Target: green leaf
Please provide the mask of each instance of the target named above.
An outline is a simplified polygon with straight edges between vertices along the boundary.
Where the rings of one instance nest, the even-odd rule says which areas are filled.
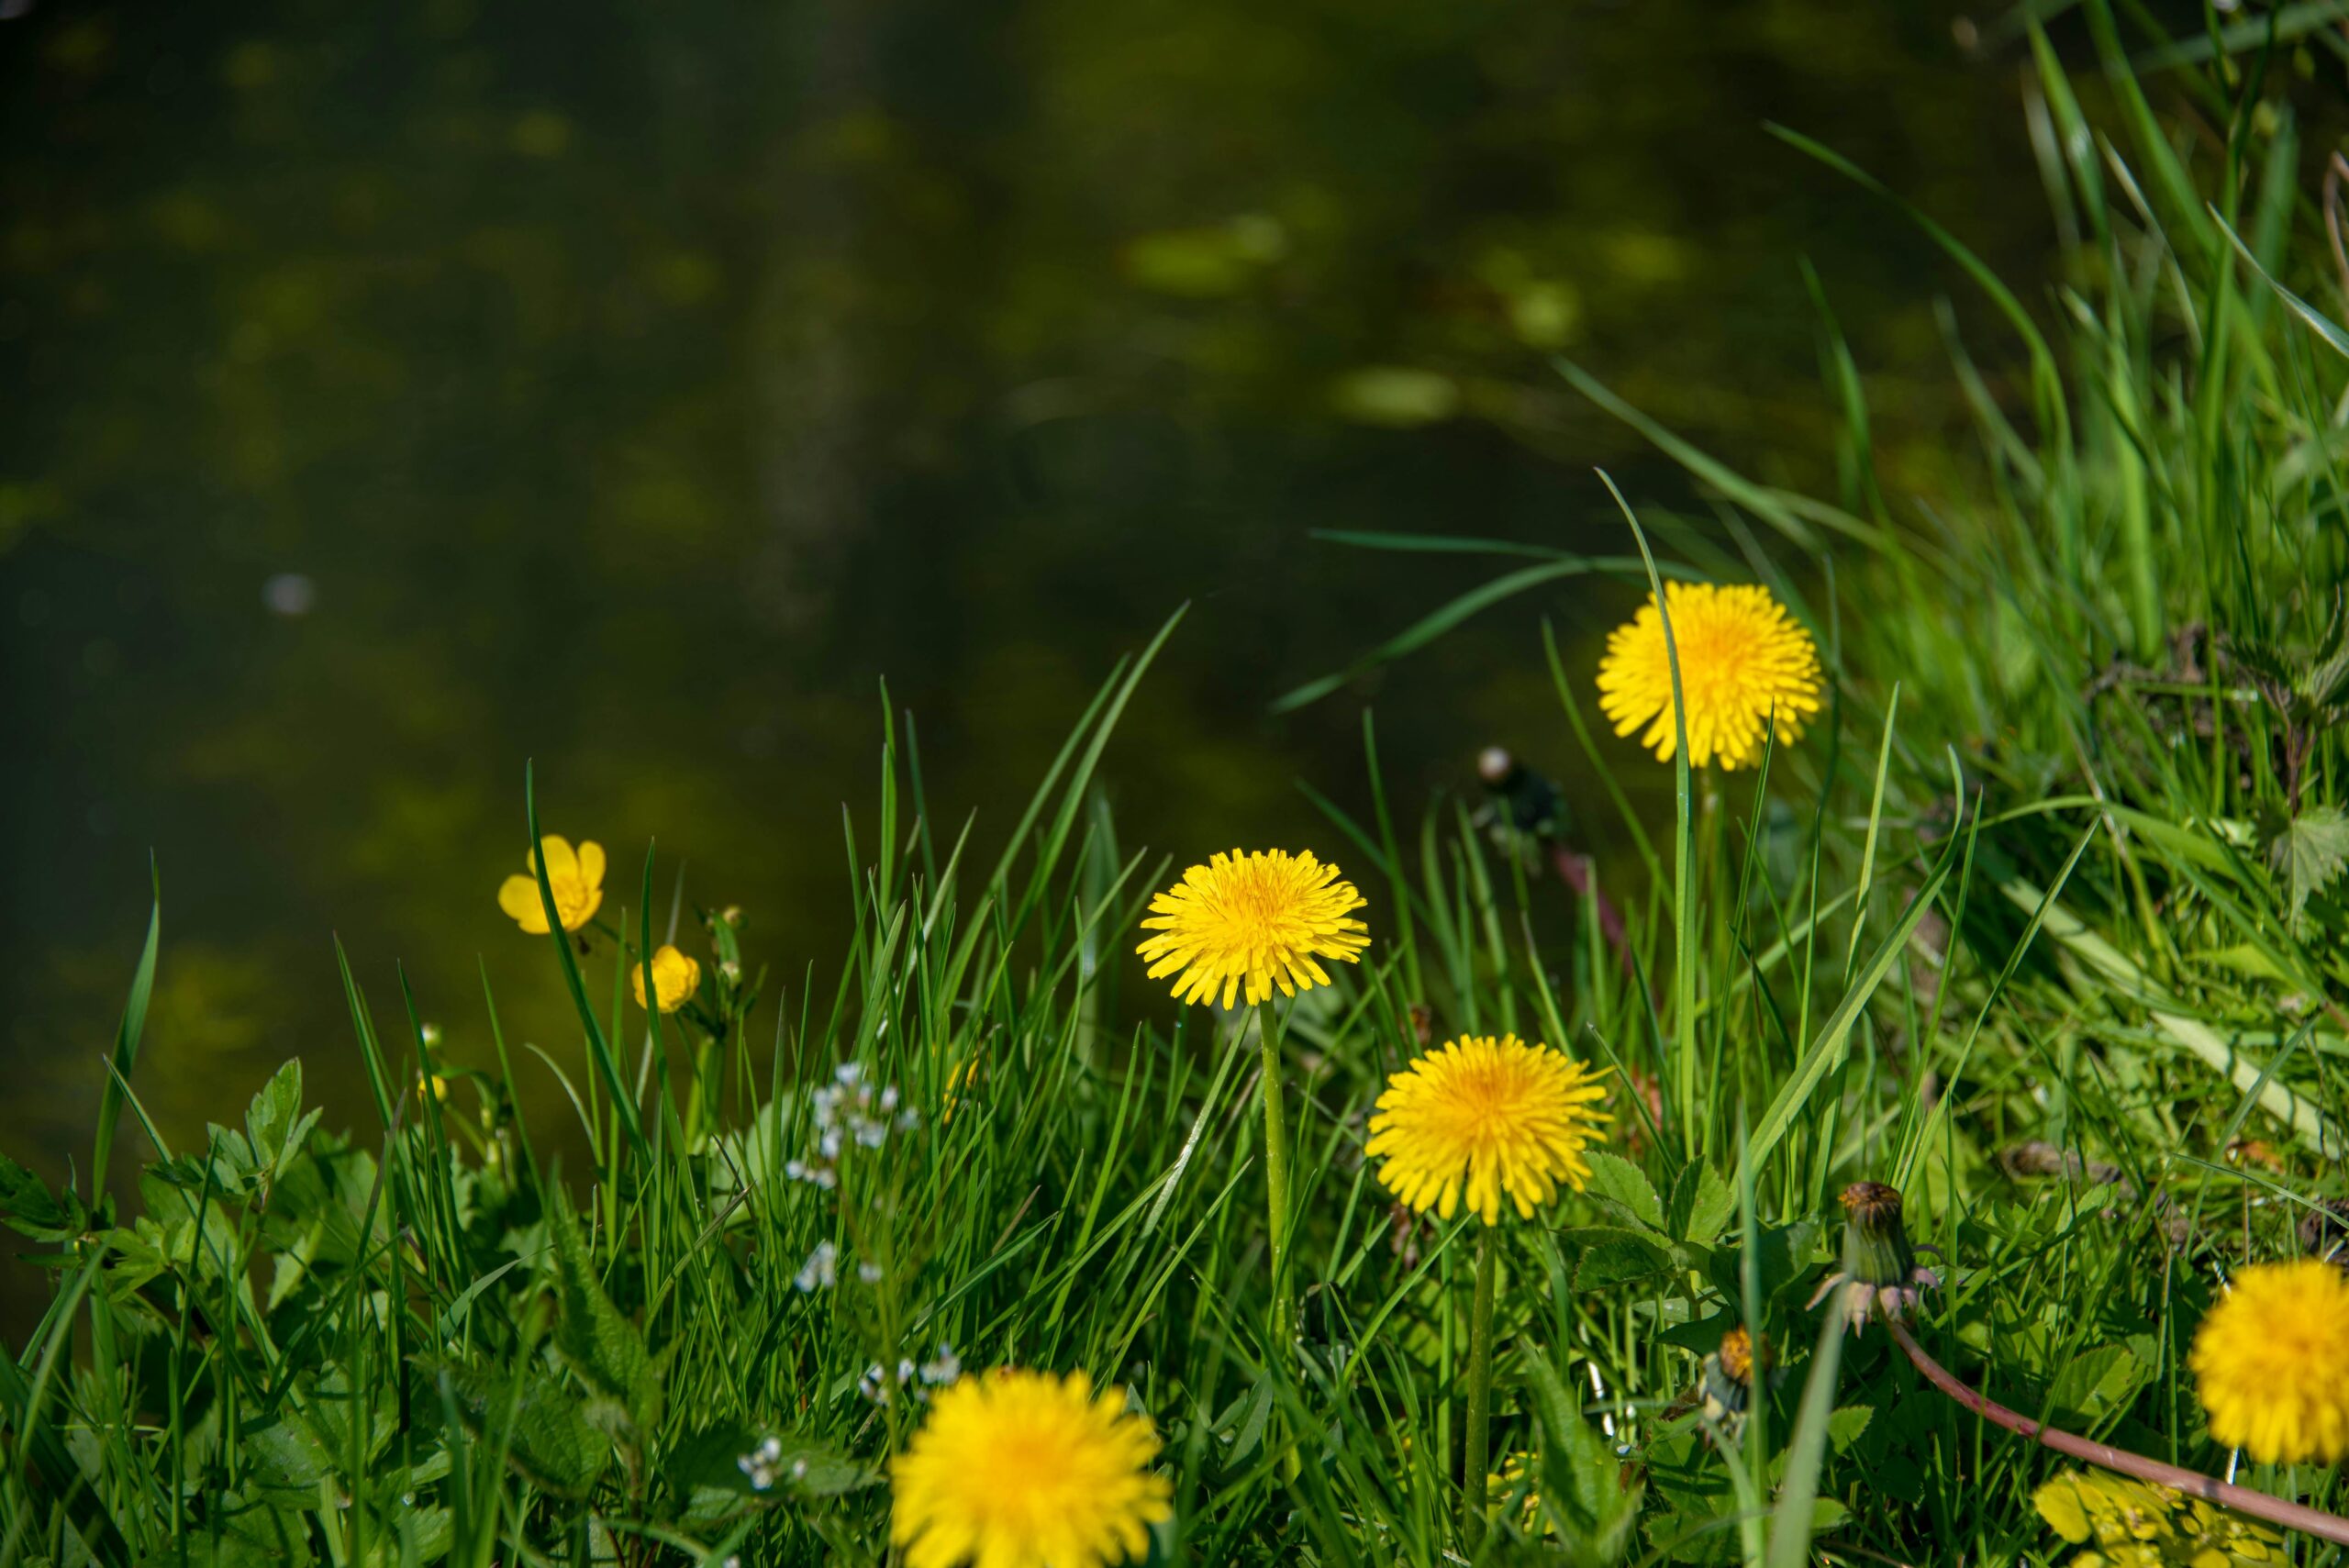
[[[1804,1277],[1815,1262],[1820,1229],[1817,1221],[1806,1219],[1783,1227],[1760,1227],[1755,1239],[1756,1273],[1761,1298],[1765,1306]],[[1742,1298],[1742,1248],[1724,1247],[1714,1251],[1707,1260],[1708,1277],[1727,1301],[1735,1302]]]
[[[62,1240],[78,1230],[77,1205],[69,1207],[70,1199],[62,1202],[27,1169],[0,1153],[0,1221],[30,1239],[45,1241]]]
[[[507,1462],[523,1478],[542,1490],[571,1498],[584,1497],[607,1467],[615,1452],[610,1439],[589,1421],[584,1405],[549,1378],[525,1370],[520,1375],[518,1387],[506,1379],[447,1363],[418,1362],[427,1375],[447,1377],[461,1419],[476,1441],[505,1441]]]
[[[1637,1166],[1612,1153],[1599,1150],[1586,1156],[1592,1172],[1590,1188],[1594,1195],[1620,1209],[1632,1221],[1650,1229],[1663,1230],[1666,1213],[1650,1180]]]
[[[301,1568],[314,1561],[307,1526],[300,1512],[239,1495],[213,1496],[202,1521],[194,1523],[184,1534],[144,1561],[152,1568]]]
[[[803,1435],[774,1433],[730,1420],[685,1440],[671,1458],[667,1471],[670,1485],[683,1505],[683,1516],[687,1523],[702,1527],[784,1501],[836,1496],[865,1484],[870,1476],[865,1467],[828,1443]]]
[[[1575,1268],[1575,1285],[1577,1290],[1595,1290],[1652,1276],[1675,1266],[1671,1251],[1660,1240],[1636,1231],[1593,1227],[1564,1232],[1560,1240],[1581,1250]]]
[[[2339,807],[2327,805],[2310,807],[2293,818],[2275,824],[2273,832],[2266,834],[2266,854],[2270,867],[2284,883],[2291,916],[2299,917],[2310,897],[2332,884],[2349,865],[2349,818]]]
[[[1624,1468],[1603,1436],[1584,1419],[1572,1386],[1541,1347],[1528,1343],[1521,1357],[1542,1433],[1541,1507],[1559,1540],[1564,1561],[1600,1568],[1621,1561],[1631,1543],[1642,1497],[1638,1483],[1626,1484]]]
[[[322,1114],[317,1109],[302,1114],[303,1073],[299,1058],[289,1059],[252,1099],[246,1117],[246,1137],[254,1163],[273,1179],[297,1152]]]
[[[316,1431],[295,1413],[288,1408],[265,1422],[242,1428],[238,1436],[249,1482],[262,1496],[299,1506],[317,1504],[318,1482],[335,1473],[334,1458]]]
[[[1846,1451],[1866,1429],[1875,1413],[1874,1407],[1866,1406],[1848,1406],[1835,1410],[1828,1421],[1828,1437],[1832,1449],[1839,1453]]]
[[[647,1352],[640,1332],[612,1303],[603,1287],[569,1206],[561,1204],[549,1227],[554,1245],[562,1310],[553,1340],[556,1354],[592,1389],[622,1407],[640,1431],[658,1423],[662,1400],[662,1369]]]
[[[1736,1195],[1727,1181],[1708,1163],[1694,1162],[1684,1167],[1674,1184],[1670,1210],[1670,1233],[1682,1240],[1707,1244],[1719,1238],[1736,1208]]]

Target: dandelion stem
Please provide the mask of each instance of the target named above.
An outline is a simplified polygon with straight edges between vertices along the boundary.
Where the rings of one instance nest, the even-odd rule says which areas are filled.
[[[1465,1534],[1471,1545],[1481,1540],[1486,1522],[1488,1491],[1490,1403],[1497,1244],[1494,1226],[1479,1224],[1476,1251],[1475,1292],[1471,1320],[1464,1440]]]
[[[1288,1204],[1287,1148],[1283,1098],[1281,1050],[1274,1006],[1267,1001],[1257,1007],[1262,1062],[1262,1097],[1264,1102],[1272,1307],[1272,1354],[1285,1366],[1289,1360],[1293,1337],[1286,1267]]]
[[[2333,1542],[2349,1544],[2349,1519],[2045,1426],[1999,1404],[1962,1383],[1930,1356],[1898,1320],[1887,1318],[1887,1328],[1918,1370],[1942,1392],[1987,1420],[2084,1462],[2172,1488],[2210,1504]]]

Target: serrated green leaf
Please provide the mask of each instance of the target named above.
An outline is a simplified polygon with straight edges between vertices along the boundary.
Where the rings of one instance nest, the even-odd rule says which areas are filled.
[[[476,1441],[505,1441],[507,1460],[517,1473],[541,1490],[572,1498],[584,1497],[610,1463],[614,1451],[611,1440],[589,1421],[584,1404],[547,1377],[527,1371],[520,1373],[518,1390],[514,1380],[446,1363],[424,1362],[418,1364],[429,1377],[447,1376],[461,1419]]]
[[[1637,1166],[1617,1155],[1598,1150],[1586,1155],[1591,1171],[1590,1193],[1620,1209],[1630,1219],[1651,1229],[1664,1230],[1665,1218],[1664,1207],[1648,1177]]]
[[[1652,1276],[1675,1266],[1670,1250],[1655,1238],[1632,1230],[1594,1227],[1565,1232],[1560,1240],[1579,1250],[1574,1277],[1576,1290],[1595,1290]]]
[[[1674,1184],[1670,1210],[1670,1232],[1678,1239],[1707,1244],[1718,1238],[1736,1208],[1736,1195],[1726,1180],[1709,1165],[1699,1162],[1685,1166]]]
[[[553,1345],[562,1362],[597,1393],[622,1407],[640,1430],[647,1429],[659,1422],[662,1370],[647,1352],[640,1331],[613,1304],[604,1289],[575,1219],[566,1206],[560,1207],[549,1228],[555,1248],[562,1308]]]
[[[2277,825],[2266,842],[2269,865],[2283,883],[2291,916],[2298,918],[2310,897],[2333,883],[2349,865],[2349,817],[2339,808],[2329,805],[2310,807],[2288,821]]]

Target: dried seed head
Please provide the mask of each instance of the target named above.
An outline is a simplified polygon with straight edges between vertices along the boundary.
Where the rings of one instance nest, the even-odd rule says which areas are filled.
[[[1842,1257],[1843,1272],[1854,1280],[1876,1288],[1911,1284],[1917,1262],[1903,1225],[1901,1195],[1897,1189],[1884,1183],[1862,1182],[1847,1186],[1839,1198],[1847,1214]]]

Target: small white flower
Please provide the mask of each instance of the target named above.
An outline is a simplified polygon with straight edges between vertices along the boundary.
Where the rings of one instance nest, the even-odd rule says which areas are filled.
[[[801,1293],[811,1293],[818,1289],[830,1287],[837,1283],[837,1246],[829,1240],[818,1243],[795,1276],[794,1284]]]
[[[885,1272],[880,1265],[869,1260],[858,1262],[857,1273],[860,1280],[868,1284],[876,1284],[885,1279]]]
[[[919,1367],[919,1376],[924,1383],[932,1385],[944,1385],[957,1381],[961,1374],[961,1364],[958,1356],[952,1344],[941,1342],[936,1355]]]

